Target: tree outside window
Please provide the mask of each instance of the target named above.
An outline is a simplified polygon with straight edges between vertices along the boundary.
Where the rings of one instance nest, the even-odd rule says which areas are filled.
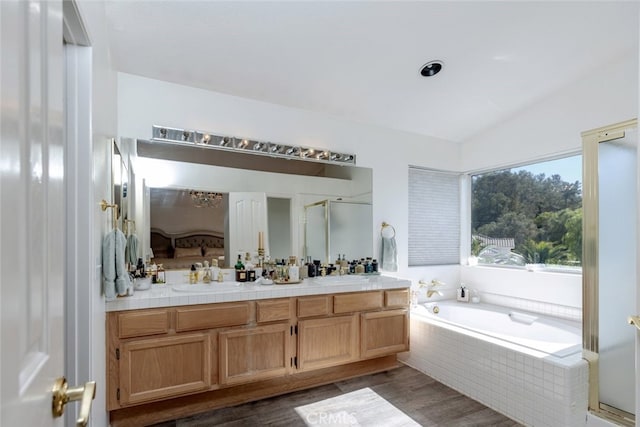
[[[581,178],[581,155],[539,163],[522,167],[501,170],[472,176],[472,231],[471,254],[477,257],[480,264],[526,266],[524,265],[580,267],[582,254],[582,201]]]

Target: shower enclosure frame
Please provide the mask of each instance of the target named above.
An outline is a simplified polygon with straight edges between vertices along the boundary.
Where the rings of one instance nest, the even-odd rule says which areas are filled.
[[[587,131],[581,133],[583,148],[583,222],[582,226],[583,234],[582,264],[583,302],[583,356],[589,363],[589,410],[623,425],[633,426],[635,421],[634,415],[600,402],[599,389],[599,368],[598,364],[599,342],[599,221],[599,199],[598,152],[599,144],[623,138],[626,130],[637,128],[637,118]]]

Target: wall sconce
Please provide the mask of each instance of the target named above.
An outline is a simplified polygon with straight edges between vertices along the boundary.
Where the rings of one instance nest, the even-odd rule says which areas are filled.
[[[335,164],[356,165],[356,158],[355,154],[348,154],[310,147],[301,148],[301,147],[261,141],[257,141],[230,136],[220,135],[210,132],[203,132],[195,130],[180,129],[153,125],[151,141],[159,141],[180,144],[193,144],[213,149],[242,152],[261,155],[318,162]]]

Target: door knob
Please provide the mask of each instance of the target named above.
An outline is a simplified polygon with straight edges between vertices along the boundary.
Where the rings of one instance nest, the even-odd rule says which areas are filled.
[[[636,328],[640,330],[640,316],[629,316],[627,320],[630,325],[634,325]]]
[[[64,412],[64,408],[67,403],[71,401],[81,401],[81,406],[79,416],[76,422],[76,426],[81,427],[86,426],[88,421],[92,402],[95,397],[96,384],[94,380],[86,383],[82,386],[73,387],[69,388],[65,377],[61,377],[56,380],[53,389],[53,396],[52,411],[54,418],[62,416]]]

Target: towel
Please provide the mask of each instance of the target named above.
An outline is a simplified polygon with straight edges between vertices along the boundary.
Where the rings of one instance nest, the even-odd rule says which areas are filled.
[[[127,240],[123,233],[117,229],[114,230],[106,234],[103,239],[102,246],[103,291],[108,301],[109,300],[115,299],[117,295],[126,295],[132,285],[125,264],[125,249]]]
[[[138,257],[138,244],[139,244],[137,236],[134,234],[130,234],[127,238],[126,248],[125,253],[125,262],[136,265]]]
[[[382,236],[381,261],[381,269],[387,271],[394,272],[398,270],[397,263],[397,248],[395,238],[395,236],[390,237],[386,237]]]

